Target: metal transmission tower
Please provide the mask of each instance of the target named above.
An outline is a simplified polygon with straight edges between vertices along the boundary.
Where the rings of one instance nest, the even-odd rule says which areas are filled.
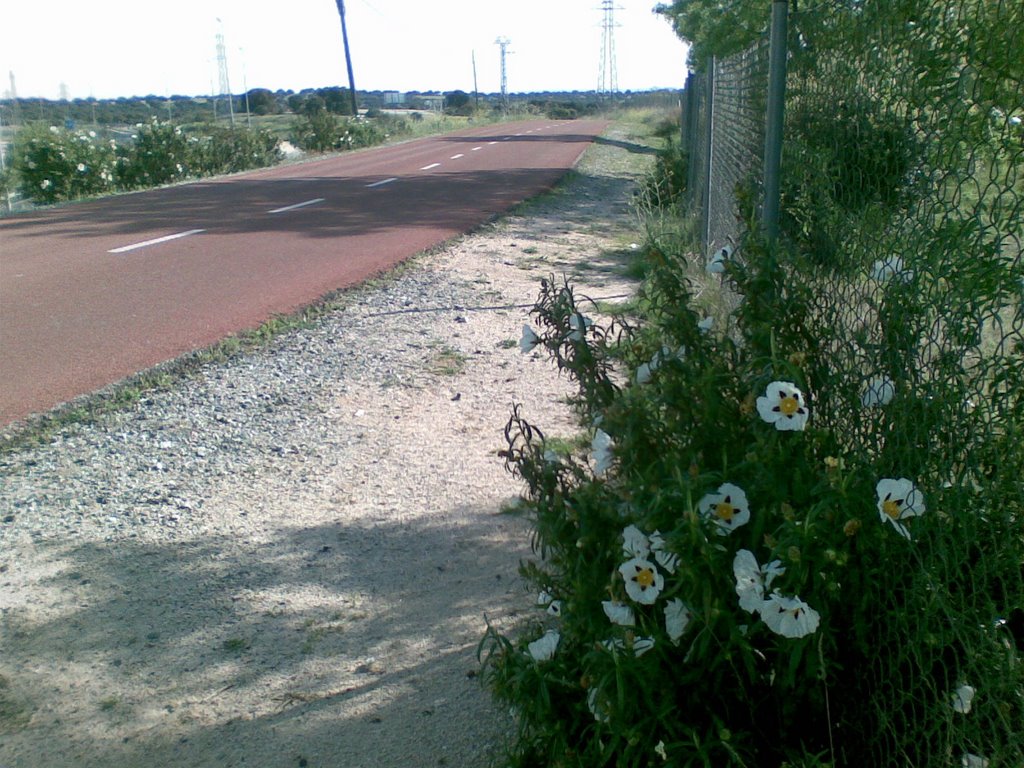
[[[599,68],[598,89],[599,95],[609,96],[618,92],[616,61],[614,37],[614,29],[618,26],[614,20],[614,11],[618,7],[614,5],[614,0],[602,0],[602,4],[600,9],[603,13],[601,55]]]
[[[226,96],[228,101],[231,125],[234,126],[233,98],[232,98],[229,80],[226,46],[224,40],[223,29],[216,34],[216,43],[219,78],[219,87],[220,95]],[[219,23],[222,20],[217,19]]]
[[[507,50],[511,40],[505,37],[498,37],[495,42],[500,48],[501,84],[501,94],[503,107],[506,111],[508,107],[507,79],[506,58],[510,52]]]

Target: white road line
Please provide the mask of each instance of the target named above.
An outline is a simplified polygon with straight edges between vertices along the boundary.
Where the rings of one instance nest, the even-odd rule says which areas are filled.
[[[494,145],[498,143],[495,141],[491,141],[487,143],[490,145]]]
[[[428,165],[421,168],[420,170],[429,170],[440,166],[440,163],[433,163]]]
[[[453,155],[450,159],[454,160],[457,159],[464,157],[464,154],[460,154]]]
[[[471,151],[478,151],[482,149],[482,146],[479,146],[472,148]]]
[[[397,181],[397,177],[392,177],[383,180],[366,185],[367,188],[373,188],[378,187]]]
[[[289,211],[322,202],[326,199],[323,198],[317,198],[292,205],[275,209],[267,212],[270,214],[274,214]]]
[[[170,235],[145,241],[109,250],[108,253],[118,254],[177,239],[207,231],[204,229],[195,229]]]

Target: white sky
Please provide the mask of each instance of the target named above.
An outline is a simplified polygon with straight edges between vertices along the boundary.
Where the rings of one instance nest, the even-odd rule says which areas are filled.
[[[0,31],[0,94],[9,90],[7,71],[14,72],[18,96],[58,99],[62,82],[71,98],[211,93],[218,85],[215,34],[224,29],[232,91],[240,94],[246,85],[274,90],[347,85],[340,24],[335,0],[292,0],[276,3],[242,0],[16,0],[5,2]],[[345,0],[356,87],[361,90],[473,91],[472,57],[474,50],[480,92],[500,91],[500,48],[494,42],[499,35],[511,39],[507,70],[509,92],[595,89],[598,83],[603,19],[600,0]],[[683,87],[687,50],[666,21],[651,11],[658,0],[616,0],[614,39],[619,90]]]

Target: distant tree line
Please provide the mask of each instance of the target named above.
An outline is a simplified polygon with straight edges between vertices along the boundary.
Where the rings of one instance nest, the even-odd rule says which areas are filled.
[[[81,124],[105,126],[116,125],[133,125],[157,119],[183,124],[207,122],[229,113],[228,96],[175,96],[163,97],[152,95],[111,99],[82,98],[67,100],[24,98],[0,100],[0,117],[5,124],[44,123],[50,125],[71,126]],[[254,115],[294,114],[308,117],[322,112],[342,116],[352,114],[347,88],[335,86],[297,91],[254,88],[245,93],[232,95],[230,107],[235,114],[244,114],[247,108]],[[508,101],[559,117],[584,116],[603,109],[608,103],[593,92],[570,91],[510,94]],[[446,114],[469,115],[478,107],[492,109],[503,102],[499,93],[470,94],[459,89],[443,94],[436,92],[405,92],[402,106],[409,109],[434,109],[434,102],[423,97],[444,97],[443,105]],[[674,90],[623,92],[616,98],[634,105],[671,103],[678,95]],[[379,110],[388,106],[384,91],[359,91],[358,98],[361,110]]]

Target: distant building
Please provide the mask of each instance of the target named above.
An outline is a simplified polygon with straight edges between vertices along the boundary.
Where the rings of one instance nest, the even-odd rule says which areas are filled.
[[[384,103],[385,107],[400,107],[405,105],[406,101],[405,96],[402,92],[396,91],[384,91],[383,93]]]
[[[444,95],[423,94],[418,97],[424,108],[439,111],[443,110],[445,98]]]

